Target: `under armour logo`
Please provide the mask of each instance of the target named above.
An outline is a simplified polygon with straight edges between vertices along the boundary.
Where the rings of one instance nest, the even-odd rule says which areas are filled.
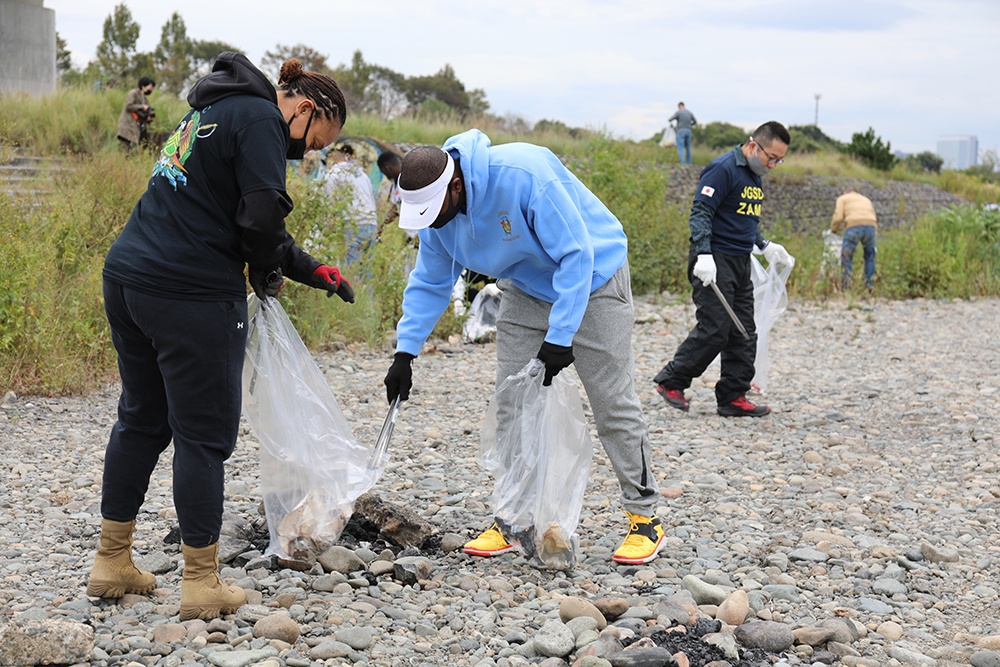
[[[239,329],[243,329],[244,327],[244,322],[240,321],[242,322],[238,322],[237,327]]]

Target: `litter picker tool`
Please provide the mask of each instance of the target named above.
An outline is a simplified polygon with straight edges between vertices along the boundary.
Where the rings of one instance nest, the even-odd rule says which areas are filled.
[[[386,454],[389,442],[391,438],[398,415],[400,406],[400,398],[397,396],[390,405],[369,461],[369,468],[375,468],[380,467]]]
[[[739,319],[715,282],[714,281],[709,283],[709,284],[723,306],[725,310],[737,328],[745,339],[749,340],[750,337],[744,325]]]

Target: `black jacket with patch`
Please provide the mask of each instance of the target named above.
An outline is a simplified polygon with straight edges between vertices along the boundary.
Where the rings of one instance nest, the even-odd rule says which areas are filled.
[[[288,127],[278,108],[276,91],[266,77],[243,55],[225,51],[218,57],[212,73],[196,82],[187,97],[191,107],[161,150],[147,187],[122,232],[109,251],[104,266],[104,277],[144,292],[199,300],[226,301],[246,297],[245,265],[267,270],[278,267],[291,279],[306,282],[319,263],[299,248],[286,230],[284,220],[294,207],[285,190]]]

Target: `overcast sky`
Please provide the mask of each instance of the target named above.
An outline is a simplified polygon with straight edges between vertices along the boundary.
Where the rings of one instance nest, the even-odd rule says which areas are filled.
[[[644,139],[661,130],[682,100],[701,122],[723,121],[750,128],[773,118],[789,125],[813,124],[818,104],[819,127],[841,142],[871,126],[893,149],[909,152],[934,151],[939,135],[978,135],[980,151],[1000,148],[1000,86],[996,85],[1000,53],[1000,2],[994,0],[721,0],[482,0],[472,3],[449,0],[381,0],[346,2],[327,0],[174,0],[168,3],[125,1],[140,28],[139,51],[153,50],[172,11],[180,12],[192,39],[224,41],[240,48],[255,63],[278,44],[305,44],[326,55],[332,65],[349,62],[354,51],[360,48],[366,61],[409,75],[430,75],[449,63],[468,89],[483,88],[494,114],[519,116],[533,123],[546,117],[572,126],[604,129],[621,138]],[[79,67],[93,58],[104,24],[119,0],[44,0],[44,6],[56,10],[56,27]]]

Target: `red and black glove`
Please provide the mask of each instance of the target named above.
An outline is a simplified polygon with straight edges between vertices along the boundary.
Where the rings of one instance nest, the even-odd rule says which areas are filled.
[[[327,265],[321,265],[314,270],[309,285],[321,289],[326,289],[328,298],[336,293],[343,301],[350,303],[355,303],[354,291],[347,279],[342,277],[338,269]]]

